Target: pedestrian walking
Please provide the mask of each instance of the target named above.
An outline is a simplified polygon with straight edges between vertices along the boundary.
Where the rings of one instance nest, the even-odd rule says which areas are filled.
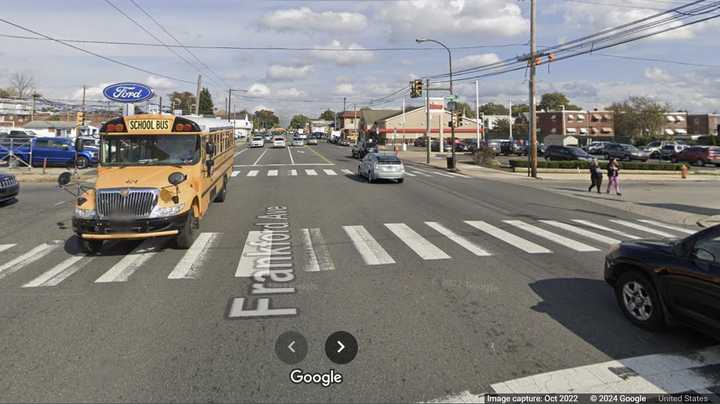
[[[591,192],[593,188],[597,187],[597,193],[601,193],[601,189],[603,173],[596,158],[593,158],[589,165],[590,173],[591,184],[588,189],[588,192]]]
[[[608,169],[608,185],[606,193],[610,193],[611,188],[614,188],[617,195],[622,196],[620,188],[619,175],[620,167],[617,159],[611,159],[608,164],[607,171]]]

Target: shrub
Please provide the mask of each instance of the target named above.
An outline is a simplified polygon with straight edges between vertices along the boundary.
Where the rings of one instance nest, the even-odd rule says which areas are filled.
[[[475,164],[480,165],[486,166],[491,165],[491,163],[495,161],[495,154],[494,150],[486,145],[481,144],[479,148],[472,154]],[[497,164],[493,165],[497,167]]]

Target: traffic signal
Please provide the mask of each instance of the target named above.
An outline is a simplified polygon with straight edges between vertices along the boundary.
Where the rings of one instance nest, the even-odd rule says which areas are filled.
[[[76,122],[77,126],[81,126],[84,125],[85,119],[85,113],[81,111],[76,113]]]
[[[410,81],[410,92],[411,98],[417,98],[422,96],[423,90],[423,85],[422,80],[418,79],[416,80]]]

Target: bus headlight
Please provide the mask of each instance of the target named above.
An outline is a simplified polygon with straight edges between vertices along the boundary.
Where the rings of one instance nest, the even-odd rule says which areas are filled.
[[[155,218],[168,217],[176,215],[182,211],[184,207],[184,203],[180,203],[180,204],[172,206],[166,207],[156,206],[150,214],[150,218]]]
[[[96,211],[93,209],[84,209],[77,207],[76,206],[75,211],[75,217],[81,219],[92,219],[96,217]]]

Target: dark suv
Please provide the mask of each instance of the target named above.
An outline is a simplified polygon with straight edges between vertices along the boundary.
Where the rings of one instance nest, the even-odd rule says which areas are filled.
[[[604,153],[607,159],[615,159],[631,161],[632,160],[639,160],[645,162],[651,157],[649,152],[640,150],[634,146],[629,144],[612,143],[605,146]]]
[[[687,148],[672,156],[672,163],[685,162],[693,163],[699,166],[703,166],[707,164],[713,164],[720,167],[720,147],[714,146],[706,147],[708,146],[696,146]]]
[[[0,204],[13,199],[18,195],[19,191],[19,185],[14,175],[4,174],[0,173]]]
[[[564,160],[568,161],[579,160],[588,161],[592,160],[592,156],[583,150],[577,147],[553,145],[549,145],[545,147],[544,154],[545,160]]]

